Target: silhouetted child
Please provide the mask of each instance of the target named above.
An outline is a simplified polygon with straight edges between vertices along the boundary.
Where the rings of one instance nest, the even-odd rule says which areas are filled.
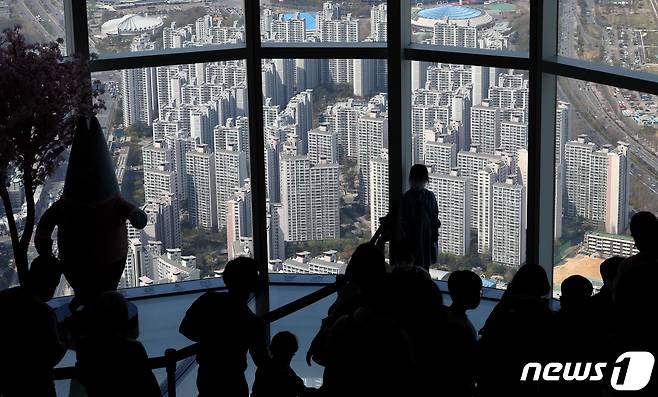
[[[471,271],[462,270],[451,273],[448,279],[448,288],[452,303],[448,309],[447,314],[447,320],[450,324],[454,324],[460,326],[471,334],[474,341],[477,337],[477,333],[473,325],[468,318],[465,311],[474,309],[479,307],[482,288],[483,284],[481,278],[476,274]]]
[[[252,258],[240,257],[228,262],[223,273],[223,279],[229,292],[206,292],[194,302],[187,311],[179,329],[181,333],[191,340],[199,342],[199,350],[196,358],[199,365],[197,380],[198,393],[200,397],[223,395],[235,397],[247,397],[249,392],[244,373],[247,367],[247,351],[258,368],[268,364],[270,359],[267,347],[266,325],[249,309],[248,302],[257,289],[259,272],[257,264]]]
[[[560,309],[557,316],[558,326],[561,330],[565,330],[564,334],[565,340],[561,342],[564,345],[568,346],[567,351],[577,353],[573,350],[580,350],[582,353],[591,339],[591,317],[592,313],[589,306],[591,300],[593,289],[592,283],[586,278],[580,275],[573,275],[566,278],[561,284],[561,288]]]
[[[430,179],[427,168],[421,164],[416,164],[410,169],[409,180],[411,187],[403,196],[400,205],[400,224],[403,242],[410,245],[416,265],[428,269],[431,264],[436,263],[438,252],[438,234],[440,223],[438,216],[438,206],[435,194],[425,188]]]
[[[20,286],[0,291],[0,312],[2,316],[2,325],[0,325],[0,340],[2,344],[0,356],[0,396],[6,397],[33,396],[54,397],[53,368],[65,354],[66,349],[59,339],[56,317],[52,309],[45,303],[52,298],[61,277],[61,271],[55,258],[51,257],[39,257],[32,262],[28,273],[29,287]]]
[[[161,395],[159,386],[149,366],[148,356],[142,344],[133,338],[127,337],[128,319],[128,310],[126,302],[122,295],[117,292],[103,292],[89,307],[92,324],[90,334],[80,339],[77,348],[77,358],[76,367],[79,379],[85,388],[89,397],[122,396],[156,397]]]
[[[476,368],[477,334],[474,326],[468,318],[466,311],[475,309],[479,306],[482,287],[482,280],[478,275],[470,271],[455,271],[448,277],[448,287],[452,302],[447,311],[446,326],[441,338],[446,341],[443,356],[444,367],[441,372],[445,380],[442,387],[446,395],[455,396],[472,396],[474,392]]]
[[[302,379],[296,375],[290,365],[291,361],[298,349],[298,343],[295,335],[287,331],[283,331],[276,334],[272,339],[270,345],[270,351],[272,355],[272,359],[269,365],[259,367],[256,372],[255,379],[252,389],[252,397],[292,397],[307,396],[315,390],[306,388]]]

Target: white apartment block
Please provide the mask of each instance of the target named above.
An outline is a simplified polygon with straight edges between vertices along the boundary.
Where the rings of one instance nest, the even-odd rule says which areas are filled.
[[[431,45],[449,46],[453,46],[471,48],[476,48],[478,43],[477,30],[475,27],[463,26],[459,26],[455,24],[439,21],[433,27]]]
[[[171,164],[167,164],[165,163],[154,168],[144,169],[144,178],[143,182],[144,186],[144,192],[145,200],[158,200],[162,195],[166,194],[173,195],[173,197],[178,198],[177,183],[177,176],[175,172],[171,170]]]
[[[458,146],[455,141],[455,133],[451,134],[436,134],[432,129],[423,134],[424,142],[423,148],[424,152],[423,159],[423,163],[430,168],[433,173],[446,175],[450,173],[453,168],[457,166],[457,158]],[[419,164],[419,161],[414,162]]]
[[[591,232],[584,235],[584,251],[590,255],[595,255],[606,258],[613,256],[629,257],[638,253],[639,252],[635,246],[633,238],[629,236],[616,234],[611,234],[596,232]]]
[[[439,244],[440,252],[463,256],[470,254],[471,212],[471,201],[470,184],[468,179],[459,175],[458,170],[451,170],[448,174],[430,173],[430,181],[427,188],[435,194],[437,199],[439,215],[442,225],[439,231]]]
[[[328,121],[331,127],[337,133],[339,158],[357,158],[359,122],[359,118],[361,114],[362,106],[358,105],[352,98],[345,102],[340,102],[328,107],[324,115],[325,120]]]
[[[564,216],[572,219],[581,218],[597,225],[607,233],[622,234],[628,225],[629,185],[629,159],[628,144],[619,141],[617,147],[607,145],[598,151],[595,144],[588,141],[587,135],[581,135],[576,140],[568,142],[565,146],[565,158],[564,167],[566,208]]]
[[[519,268],[525,261],[526,249],[526,226],[525,222],[526,214],[525,198],[526,192],[522,185],[514,184],[514,180],[510,177],[504,182],[498,182],[493,185],[493,210],[492,233],[492,262]]]
[[[204,145],[197,145],[194,150],[186,153],[186,170],[188,185],[188,207],[192,224],[205,229],[217,229],[217,207],[215,157],[213,153]]]
[[[479,145],[481,153],[494,154],[500,145],[500,116],[499,109],[490,105],[487,100],[483,100],[481,105],[476,105],[471,108],[471,131],[470,138],[471,144]]]
[[[370,197],[369,201],[371,228],[371,235],[374,235],[380,225],[380,219],[388,214],[389,210],[389,179],[388,156],[385,151],[380,157],[373,158],[370,163]]]
[[[504,156],[496,155],[492,155],[479,152],[477,147],[473,146],[469,152],[462,151],[457,154],[457,166],[462,177],[469,178],[471,185],[471,193],[472,201],[471,206],[473,213],[471,219],[471,224],[472,228],[477,229],[479,225],[480,212],[479,207],[479,191],[477,179],[478,173],[486,167],[492,164],[495,166],[499,173],[500,180],[506,177],[509,172],[509,165]]]
[[[375,5],[371,8],[370,17],[370,37],[376,42],[387,42],[387,3],[385,2],[379,5]]]
[[[338,163],[338,138],[336,132],[331,129],[329,125],[325,124],[321,124],[316,128],[308,131],[308,157],[312,164],[317,164],[323,161],[330,163]]]
[[[284,216],[281,220],[281,225],[286,241],[306,241],[311,240],[310,230],[309,229],[311,216],[310,199],[310,162],[306,156],[282,155],[280,163],[281,187],[281,200]]]
[[[338,164],[321,160],[320,162],[310,167],[310,202],[311,210],[310,235],[312,240],[321,240],[338,239],[340,236],[340,203],[339,199],[340,187],[339,180],[340,168]]]
[[[361,116],[358,122],[357,153],[357,158],[359,170],[359,194],[361,203],[366,206],[368,205],[369,193],[370,161],[381,154],[383,150],[387,150],[388,146],[388,120],[386,114],[373,110]]]
[[[174,194],[162,194],[159,198],[155,199],[147,200],[144,209],[148,217],[148,223],[145,232],[149,240],[161,241],[164,248],[180,248],[182,243],[179,208],[178,200]]]
[[[285,218],[283,212],[283,206],[279,203],[272,203],[268,201],[267,206],[267,220],[268,242],[268,260],[281,260],[285,259],[285,236],[282,229],[281,220]]]
[[[504,151],[513,155],[513,157],[518,158],[518,149],[527,149],[528,145],[528,127],[526,123],[507,121],[505,121],[500,123],[500,143],[499,147]]]
[[[249,179],[243,186],[226,201],[227,223],[226,229],[228,256],[229,261],[240,255],[240,252],[236,252],[236,243],[253,237],[251,189]]]
[[[284,273],[311,274],[344,274],[346,268],[346,264],[337,260],[336,254],[336,250],[330,250],[323,253],[323,255],[315,258],[311,258],[310,253],[306,251],[299,252],[293,257],[282,262],[280,270]]]
[[[219,150],[215,151],[215,167],[217,203],[217,226],[221,229],[226,226],[227,218],[227,202],[243,184],[247,176],[247,160],[244,152],[240,151],[236,144],[230,144],[226,150]]]
[[[271,21],[271,26],[269,32],[269,40],[279,42],[306,42],[306,20],[297,14],[287,20],[280,14],[279,18]]]

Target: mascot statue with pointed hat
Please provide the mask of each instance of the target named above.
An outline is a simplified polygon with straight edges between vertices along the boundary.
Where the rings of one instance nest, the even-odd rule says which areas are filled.
[[[72,308],[88,303],[103,292],[116,290],[124,269],[128,248],[126,219],[137,229],[145,228],[147,217],[143,211],[122,197],[116,177],[113,162],[101,127],[96,117],[89,119],[81,118],[77,124],[68,164],[63,194],[42,216],[35,234],[35,245],[39,254],[45,256],[52,255],[52,233],[56,225],[59,256],[61,261],[63,273],[76,294],[71,304]]]

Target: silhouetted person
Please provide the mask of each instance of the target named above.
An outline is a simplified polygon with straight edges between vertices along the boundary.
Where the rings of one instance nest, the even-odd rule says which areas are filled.
[[[658,306],[658,296],[655,291],[655,283],[658,278],[658,221],[654,215],[648,212],[641,212],[634,215],[631,220],[630,229],[639,253],[623,261],[619,269],[613,295],[617,323],[614,348],[610,349],[609,360],[614,361],[622,352],[633,351],[650,351],[654,356],[658,355],[658,342],[655,331],[655,319],[653,314]],[[655,376],[652,376],[649,384],[640,391],[632,392],[636,395],[654,396],[658,393]]]
[[[403,238],[403,243],[411,246],[416,265],[428,269],[431,264],[436,263],[438,252],[438,234],[440,223],[438,216],[438,205],[434,193],[425,188],[429,180],[428,170],[423,164],[416,164],[410,169],[409,180],[411,187],[403,196],[400,205],[400,220]]]
[[[414,395],[408,390],[413,385],[412,370],[414,366],[410,342],[404,331],[399,328],[392,309],[394,297],[390,293],[390,287],[384,282],[370,284],[365,288],[363,303],[352,314],[341,316],[331,328],[329,335],[329,357],[321,390],[328,396],[395,396]]]
[[[440,336],[444,342],[441,360],[444,365],[441,372],[443,379],[441,389],[446,396],[472,396],[475,389],[475,380],[477,353],[477,334],[473,325],[467,316],[466,311],[475,309],[479,306],[482,287],[482,280],[478,275],[470,271],[455,271],[448,277],[448,287],[452,302],[447,311],[445,329]]]
[[[2,323],[0,327],[0,340],[2,344],[0,351],[0,396],[6,397],[23,396],[35,396],[54,397],[53,368],[63,357],[66,350],[59,338],[56,318],[52,309],[45,303],[52,298],[61,277],[61,271],[56,260],[51,257],[39,257],[32,262],[29,271],[29,287],[17,286],[0,292],[0,313],[2,313]]]
[[[600,352],[601,348],[599,337],[603,336],[594,327],[592,313],[590,304],[593,290],[592,283],[586,278],[580,275],[571,275],[562,281],[561,286],[560,309],[556,316],[556,333],[551,339],[545,342],[552,344],[551,361],[564,362],[598,362],[605,357]],[[599,395],[600,385],[594,382],[567,382],[562,380],[558,382],[546,382],[543,387],[547,394],[556,395],[564,393],[571,395],[586,396]]]
[[[592,295],[593,289],[592,283],[586,278],[580,275],[573,275],[566,278],[561,284],[560,313],[576,312],[576,313],[585,311]]]
[[[78,372],[78,378],[85,388],[89,397],[111,397],[116,396],[155,397],[161,395],[160,389],[155,377],[149,366],[147,354],[143,346],[139,341],[126,336],[128,332],[128,309],[126,301],[119,292],[103,292],[89,307],[91,323],[91,333],[78,341],[76,368]]]
[[[547,297],[551,289],[544,269],[537,265],[527,264],[520,267],[507,289],[480,331],[477,388],[477,396],[498,396],[503,392],[505,396],[534,396],[538,394],[539,386],[537,382],[519,382],[523,367],[527,362],[540,362],[549,356],[550,349],[546,342],[554,337],[554,315],[549,309],[549,301]]]
[[[294,334],[287,331],[283,331],[276,334],[272,339],[270,345],[270,351],[272,355],[272,359],[269,365],[259,367],[256,372],[255,379],[252,389],[251,397],[293,397],[306,396],[312,394],[316,389],[306,388],[302,379],[298,377],[290,365],[291,361],[298,349],[298,341]]]
[[[627,294],[630,298],[634,293],[634,286],[630,283],[625,283],[625,279],[631,272],[647,272],[649,267],[654,267],[658,266],[658,220],[655,215],[649,212],[638,212],[631,218],[630,225],[630,231],[635,243],[638,253],[626,259],[620,264],[615,284],[615,299],[617,299],[619,294]],[[622,305],[625,305],[626,296],[621,296]],[[632,278],[637,276],[628,276]]]
[[[411,346],[414,360],[413,383],[414,388],[409,395],[427,395],[436,392],[435,374],[439,373],[441,361],[437,358],[441,356],[442,345],[436,342],[445,322],[445,310],[440,289],[424,268],[414,265],[407,246],[399,245],[396,249],[396,264],[389,279],[387,294],[390,298],[394,309],[394,316],[400,329],[408,336]]]
[[[592,296],[590,300],[592,309],[595,316],[611,316],[613,307],[613,292],[614,284],[618,271],[620,265],[625,258],[618,256],[614,256],[603,261],[600,266],[600,273],[603,283],[603,285],[599,291],[599,292]]]
[[[474,309],[479,307],[483,283],[481,278],[472,271],[460,270],[451,273],[448,279],[448,288],[452,303],[448,309],[447,314],[447,321],[451,324],[455,324],[460,326],[472,336],[474,341],[477,337],[477,333],[473,325],[468,318],[465,311]]]
[[[265,324],[247,307],[251,296],[256,292],[258,283],[258,264],[251,258],[239,257],[227,263],[223,275],[228,292],[207,292],[197,299],[188,310],[180,326],[180,332],[188,338],[200,344],[196,359],[199,365],[197,380],[199,397],[222,395],[240,397],[248,396],[248,387],[244,373],[247,367],[247,351],[258,368],[268,364],[269,359]]]
[[[322,320],[321,328],[314,338],[306,355],[306,360],[309,366],[312,360],[321,365],[325,365],[326,356],[328,347],[327,333],[337,319],[344,315],[353,313],[362,303],[362,295],[364,286],[378,282],[386,273],[386,264],[384,256],[371,242],[359,245],[352,255],[346,268],[344,279],[345,283],[338,292],[336,300],[329,308],[327,317]]]

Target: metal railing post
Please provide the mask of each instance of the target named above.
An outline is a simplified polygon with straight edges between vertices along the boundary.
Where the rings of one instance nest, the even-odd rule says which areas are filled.
[[[177,363],[175,355],[176,355],[176,349],[172,348],[165,349],[166,372],[167,380],[167,397],[176,397],[176,373]]]

